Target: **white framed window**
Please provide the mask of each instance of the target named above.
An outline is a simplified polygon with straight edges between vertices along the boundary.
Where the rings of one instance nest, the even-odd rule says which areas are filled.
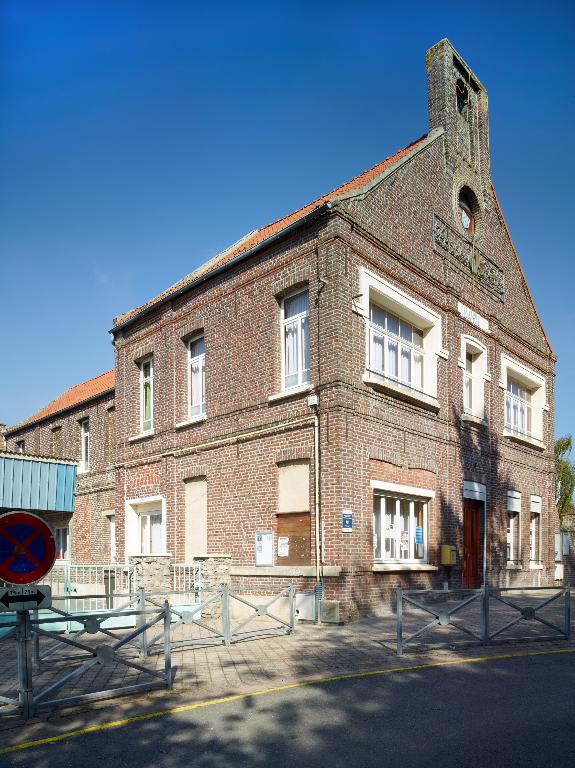
[[[69,527],[56,527],[54,531],[56,546],[56,560],[68,560],[69,556]]]
[[[154,376],[153,359],[151,356],[140,362],[140,432],[145,433],[153,430],[153,412],[154,390]]]
[[[89,419],[84,419],[80,421],[80,441],[81,453],[80,462],[78,470],[79,473],[87,473],[90,469],[90,428]]]
[[[110,563],[114,565],[117,561],[117,547],[116,524],[116,516],[117,515],[113,514],[108,515],[109,530],[110,552]]]
[[[521,500],[521,493],[511,490],[507,494],[507,561],[511,564],[518,564],[521,560],[521,527],[520,522]]]
[[[463,413],[477,418],[485,418],[485,404],[484,391],[485,381],[490,379],[487,370],[487,351],[485,346],[471,336],[463,335],[461,343],[461,356],[459,360],[459,365],[463,371]]]
[[[541,497],[532,495],[530,501],[530,561],[533,563],[539,563],[541,560],[541,537],[542,533],[541,518]]]
[[[389,493],[375,492],[374,494],[374,515],[373,519],[374,537],[374,560],[379,562],[400,563],[427,563],[427,534],[428,500]]]
[[[309,312],[309,295],[308,290],[303,290],[283,298],[281,307],[282,325],[282,389],[287,390],[308,384],[310,380]]]
[[[505,427],[509,430],[519,435],[532,436],[532,414],[531,391],[519,382],[508,376],[507,383],[505,406]]]
[[[504,413],[504,435],[511,436],[530,442],[543,443],[543,412],[548,409],[546,398],[545,377],[503,354],[500,385],[505,390]]]
[[[26,453],[25,452],[25,440],[20,440],[16,441],[16,449],[17,453],[22,454]]]
[[[379,375],[413,389],[424,391],[424,364],[423,331],[389,311],[370,301],[369,365],[369,369]]]
[[[166,501],[164,496],[152,496],[148,497],[126,500],[125,505],[125,557],[138,554],[166,554]]]
[[[157,508],[152,510],[140,511],[139,515],[140,531],[140,552],[143,554],[159,554],[163,553],[163,541],[162,518],[161,508]]]
[[[414,399],[437,404],[437,357],[448,358],[448,352],[442,348],[441,316],[401,289],[366,269],[362,269],[360,275],[360,294],[354,297],[352,307],[353,311],[363,316],[366,323],[366,370],[363,379],[368,385],[381,386],[389,391],[397,390],[410,394]]]
[[[205,415],[206,409],[205,386],[205,340],[203,335],[191,339],[188,344],[189,370],[188,384],[189,388],[189,411],[188,415],[189,419],[199,418]]]

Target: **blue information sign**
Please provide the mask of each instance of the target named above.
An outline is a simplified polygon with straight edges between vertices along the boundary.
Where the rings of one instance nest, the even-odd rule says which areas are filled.
[[[421,526],[416,526],[415,529],[415,544],[423,544],[423,530]]]
[[[353,514],[351,510],[347,510],[342,512],[342,532],[352,532],[353,526]]]

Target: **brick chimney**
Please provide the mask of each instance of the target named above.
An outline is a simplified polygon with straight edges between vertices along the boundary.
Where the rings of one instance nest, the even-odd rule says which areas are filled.
[[[446,136],[446,159],[453,172],[460,171],[475,177],[477,185],[484,190],[488,188],[490,183],[489,131],[488,124],[488,103],[487,92],[479,80],[447,39],[442,39],[426,52],[426,61],[430,130],[443,126]]]

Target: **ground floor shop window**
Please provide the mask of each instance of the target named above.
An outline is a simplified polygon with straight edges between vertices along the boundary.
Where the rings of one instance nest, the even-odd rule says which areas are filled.
[[[375,494],[374,499],[374,557],[376,561],[403,563],[421,563],[427,561],[427,527],[428,501],[392,495]]]

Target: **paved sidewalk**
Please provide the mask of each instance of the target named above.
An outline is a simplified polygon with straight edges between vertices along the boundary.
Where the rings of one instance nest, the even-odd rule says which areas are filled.
[[[227,647],[219,645],[172,651],[172,665],[175,670],[174,687],[172,691],[163,690],[72,707],[53,709],[26,723],[17,717],[0,717],[0,747],[55,735],[75,729],[193,702],[260,690],[298,681],[318,679],[340,675],[511,653],[523,654],[532,651],[575,649],[575,643],[566,641],[509,643],[485,646],[480,645],[410,652],[401,657],[396,657],[393,642],[395,634],[395,620],[393,616],[366,619],[344,626],[319,626],[298,624],[295,634],[247,640]],[[142,680],[125,671],[96,666],[75,682],[75,693],[102,687],[102,675],[107,684],[116,684],[120,679],[127,683]],[[159,653],[148,661],[158,669],[163,665],[163,656]],[[67,668],[60,665],[60,674]]]

